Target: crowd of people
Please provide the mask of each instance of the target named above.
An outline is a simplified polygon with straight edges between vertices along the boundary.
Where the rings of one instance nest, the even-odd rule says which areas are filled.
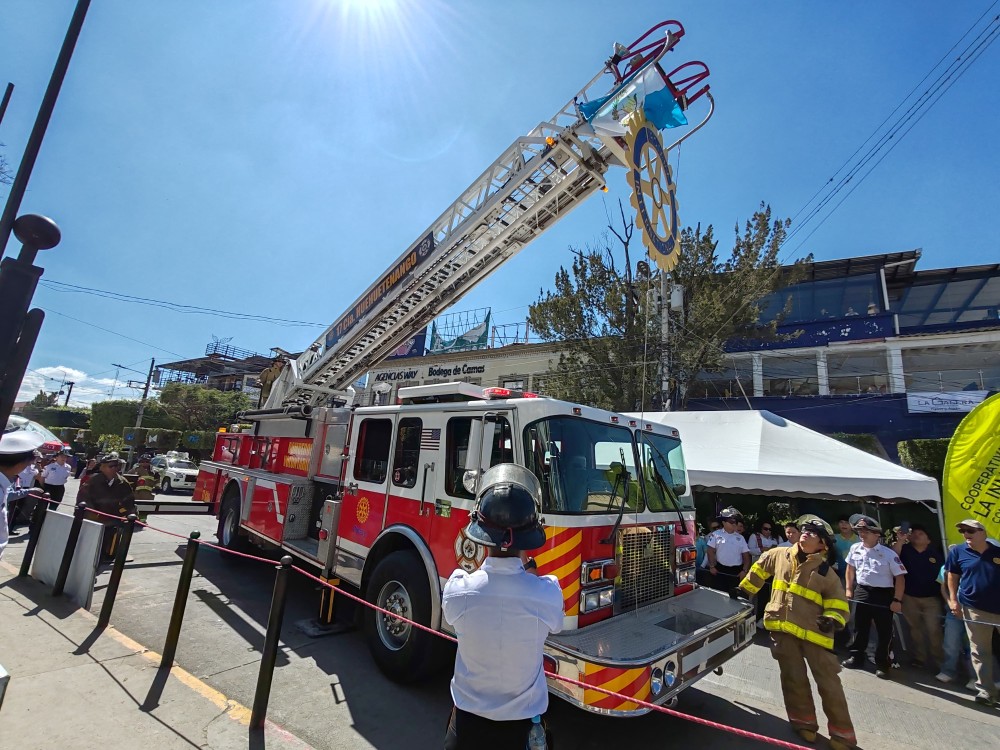
[[[890,680],[893,667],[904,665],[930,673],[942,684],[968,679],[966,687],[976,693],[976,703],[996,707],[1000,688],[1000,543],[988,537],[983,523],[969,518],[955,525],[966,541],[945,551],[935,543],[926,526],[904,522],[896,529],[892,543],[884,543],[885,531],[877,520],[861,513],[838,519],[836,533],[829,527],[829,564],[851,609],[843,628],[834,628],[831,651],[838,647],[847,653],[840,665],[852,669],[864,668],[873,660],[876,677]],[[776,533],[777,526],[765,519],[747,534],[742,516],[734,507],[723,510],[698,540],[698,559],[703,583],[725,592],[748,580],[754,581],[755,566],[770,550],[785,547],[802,549],[801,523],[790,523],[783,526],[784,541]],[[760,628],[768,629],[766,609],[774,604],[772,580],[760,575],[754,584]],[[873,656],[868,656],[872,628],[875,632]]]

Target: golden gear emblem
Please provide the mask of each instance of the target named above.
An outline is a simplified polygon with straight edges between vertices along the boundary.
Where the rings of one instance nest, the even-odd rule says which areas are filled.
[[[486,549],[466,536],[463,529],[459,533],[455,539],[454,548],[457,564],[466,572],[471,573],[478,569],[482,564],[486,556]]]
[[[359,523],[364,524],[368,520],[370,513],[370,508],[368,499],[365,497],[360,497],[356,510],[356,517]]]
[[[664,272],[668,272],[676,266],[680,256],[680,231],[678,218],[675,183],[659,131],[647,121],[643,109],[638,109],[627,118],[628,131],[626,137],[630,162],[628,180],[632,189],[631,202],[636,211],[636,222],[641,231],[649,258]]]

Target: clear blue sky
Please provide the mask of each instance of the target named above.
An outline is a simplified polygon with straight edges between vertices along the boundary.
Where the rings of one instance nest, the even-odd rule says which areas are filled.
[[[95,0],[90,10],[21,210],[51,215],[63,229],[63,244],[40,257],[48,279],[174,302],[330,324],[513,139],[551,115],[599,70],[616,40],[627,44],[661,19],[678,18],[688,30],[673,59],[706,61],[718,110],[712,121],[682,147],[678,193],[682,224],[713,223],[724,244],[763,199],[781,216],[794,216],[987,9],[981,29],[1000,9],[988,0],[953,2],[664,2],[428,0],[176,0]],[[922,269],[999,261],[996,213],[1000,200],[1000,48],[992,45],[822,226],[817,218],[786,249],[789,259],[810,252],[822,259],[923,248]],[[187,314],[40,287],[35,299],[48,313],[22,395],[68,370],[80,403],[106,397],[118,362],[144,372],[151,356],[162,362],[201,354],[214,333],[250,350],[302,349],[323,330]],[[0,132],[7,160],[16,168],[75,4],[72,0],[4,0],[0,30],[0,86],[11,80],[16,88]],[[621,170],[610,174],[611,193],[591,199],[459,303],[458,309],[492,306],[496,322],[519,321],[568,256],[567,246],[593,241],[605,226],[605,207],[628,195]],[[92,323],[144,343],[93,328]]]

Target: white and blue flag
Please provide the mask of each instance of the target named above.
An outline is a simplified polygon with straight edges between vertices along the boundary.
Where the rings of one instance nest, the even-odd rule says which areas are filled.
[[[580,104],[580,111],[591,124],[596,132],[623,137],[627,129],[622,122],[627,116],[638,109],[644,109],[647,120],[659,130],[687,125],[688,121],[681,107],[667,86],[656,63],[647,66],[628,78],[611,94]]]

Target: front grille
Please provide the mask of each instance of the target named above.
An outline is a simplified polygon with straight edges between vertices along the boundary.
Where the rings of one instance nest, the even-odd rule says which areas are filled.
[[[616,554],[621,576],[616,582],[615,611],[625,611],[671,596],[673,592],[674,582],[672,560],[673,551],[672,527],[667,525],[619,529]]]

